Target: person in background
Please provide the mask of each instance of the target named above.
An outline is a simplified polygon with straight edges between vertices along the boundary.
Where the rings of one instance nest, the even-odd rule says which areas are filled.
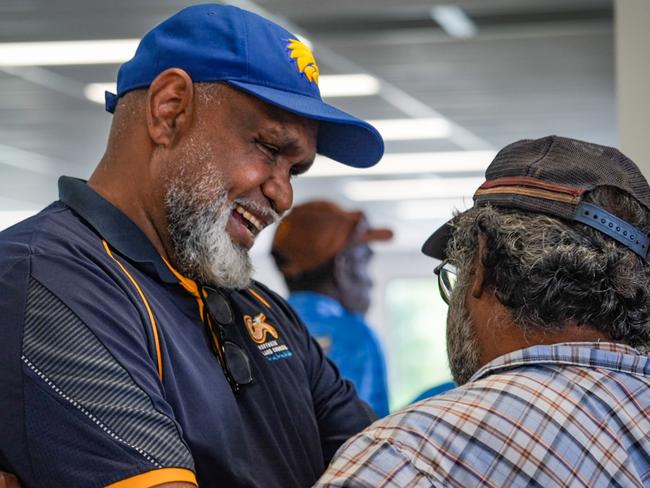
[[[279,224],[273,240],[271,253],[290,290],[288,301],[302,319],[328,356],[338,367],[343,377],[352,381],[362,399],[381,417],[389,413],[385,360],[380,343],[364,317],[369,308],[372,283],[368,269],[373,253],[369,245],[372,241],[387,241],[394,235],[389,229],[375,229],[370,227],[363,213],[347,211],[328,201],[313,201],[295,207]]]
[[[423,253],[443,261],[436,268],[442,295],[449,304],[447,336],[450,367],[458,388],[414,405],[377,422],[343,446],[316,487],[459,487],[482,486],[509,487],[650,487],[650,301],[650,187],[635,164],[616,149],[556,136],[513,143],[500,151],[486,171],[486,180],[474,194],[474,205],[434,233],[423,246]]]
[[[201,4],[184,9],[145,34],[133,58],[119,68],[116,94],[107,93],[105,109],[114,114],[106,152],[88,182],[64,176],[59,181],[60,199],[35,216],[0,233],[0,470],[14,473],[24,487],[226,487],[303,488],[314,483],[340,445],[372,420],[350,382],[344,381],[285,301],[254,279],[249,253],[259,233],[290,208],[293,199],[291,178],[310,169],[317,151],[350,166],[365,167],[375,164],[383,155],[383,141],[374,127],[323,102],[318,87],[319,70],[311,51],[290,32],[251,12],[219,4]]]

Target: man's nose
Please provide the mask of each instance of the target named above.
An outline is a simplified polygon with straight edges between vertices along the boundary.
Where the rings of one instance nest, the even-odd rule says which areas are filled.
[[[270,178],[266,180],[262,186],[262,190],[267,199],[270,201],[275,211],[281,214],[287,211],[291,208],[293,201],[293,190],[290,178],[289,170],[279,165],[274,170]]]

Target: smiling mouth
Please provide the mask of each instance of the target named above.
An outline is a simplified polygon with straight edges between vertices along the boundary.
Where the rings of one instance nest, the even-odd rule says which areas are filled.
[[[236,204],[234,209],[242,218],[242,222],[252,235],[255,236],[263,230],[266,225],[251,213],[241,206]]]

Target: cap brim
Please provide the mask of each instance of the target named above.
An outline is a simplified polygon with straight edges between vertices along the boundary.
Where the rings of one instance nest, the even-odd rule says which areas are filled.
[[[441,260],[446,259],[446,250],[447,244],[452,235],[453,229],[452,223],[453,223],[456,217],[454,217],[440,227],[426,240],[421,249],[424,254],[431,257]]]
[[[368,230],[362,237],[359,242],[366,243],[376,241],[387,241],[392,239],[394,235],[393,231],[387,228],[374,228]]]
[[[284,109],[288,111],[320,122],[318,136],[317,152],[323,155],[347,165],[355,167],[364,168],[372,166],[380,160],[384,152],[384,142],[378,131],[371,125],[324,102],[307,96],[244,82],[228,80],[227,83],[266,102]]]

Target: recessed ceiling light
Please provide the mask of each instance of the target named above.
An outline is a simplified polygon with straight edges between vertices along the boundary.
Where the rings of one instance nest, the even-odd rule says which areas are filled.
[[[137,39],[116,39],[112,40],[51,41],[45,42],[0,43],[0,66],[39,66],[64,65],[105,64],[122,63],[134,56],[139,40]]]
[[[379,80],[372,76],[367,74],[346,74],[344,75],[321,75],[319,78],[319,86],[321,94],[324,98],[335,97],[347,97],[368,96],[377,95],[380,90],[380,85]]]
[[[369,121],[380,133],[385,141],[415,140],[448,138],[451,132],[451,124],[445,119],[440,117],[438,118],[422,118],[400,119],[382,119]]]
[[[352,200],[359,201],[376,201],[445,198],[460,198],[473,195],[476,189],[486,180],[482,177],[467,177],[463,178],[428,178],[360,181],[355,181],[345,184],[344,189],[345,195]]]
[[[116,93],[116,83],[91,83],[86,85],[84,89],[84,93],[85,97],[89,100],[103,105],[105,102],[105,91],[109,91],[112,93]]]
[[[363,74],[356,74],[352,75],[321,75],[319,78],[319,88],[323,97],[342,97],[346,96],[350,97],[376,95],[379,91],[379,81],[375,78],[369,75]],[[84,90],[84,94],[88,100],[104,105],[104,91],[116,92],[116,83],[91,83],[86,85]],[[441,127],[439,124],[437,127],[432,126],[430,130],[436,130],[440,131]],[[396,131],[395,127],[391,130]]]
[[[474,151],[421,152],[417,153],[387,153],[378,164],[370,168],[362,169],[347,166],[322,156],[318,156],[314,165],[302,178],[310,177],[369,176],[410,174],[441,173],[476,172],[483,172],[497,153],[492,150]]]
[[[477,32],[476,24],[472,21],[462,8],[456,5],[439,5],[431,8],[431,16],[449,36],[459,38],[470,38],[476,36]]]
[[[453,198],[432,198],[424,200],[409,200],[396,203],[395,212],[400,220],[430,220],[447,219],[451,218],[455,210],[463,211],[473,206],[473,201],[472,196],[468,196]]]

